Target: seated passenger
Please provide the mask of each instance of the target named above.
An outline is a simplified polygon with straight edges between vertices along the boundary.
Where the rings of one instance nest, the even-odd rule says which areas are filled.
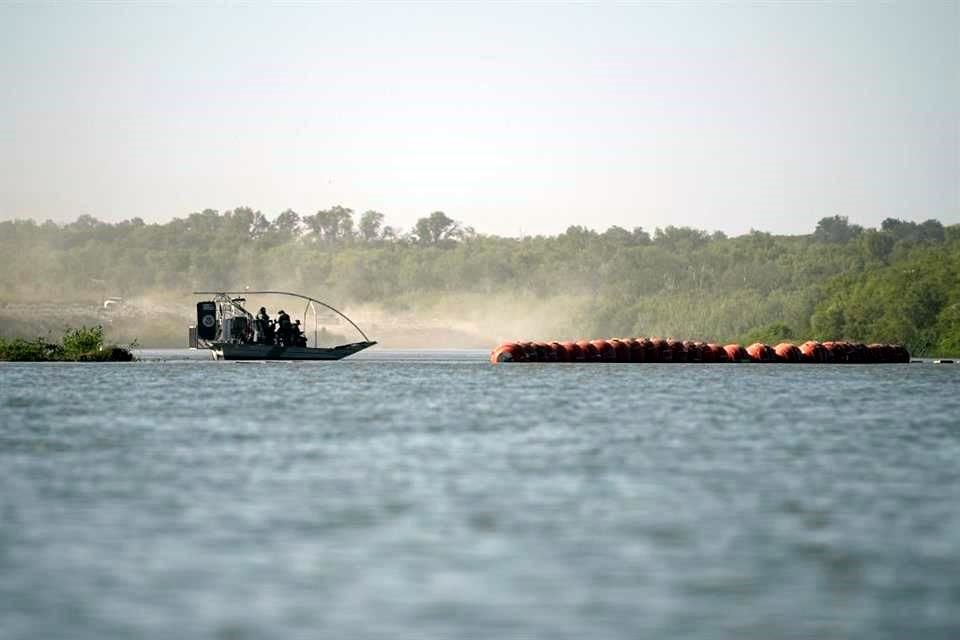
[[[305,335],[300,326],[301,323],[299,319],[296,320],[292,329],[292,339],[294,346],[301,347],[307,347],[307,340]]]

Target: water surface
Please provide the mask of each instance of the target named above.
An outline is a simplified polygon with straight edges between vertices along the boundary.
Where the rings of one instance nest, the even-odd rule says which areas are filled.
[[[131,364],[2,364],[0,377],[0,638],[208,637],[375,638],[525,637],[540,638],[960,638],[960,366],[922,364],[858,366],[697,365],[487,365],[483,352],[369,352],[336,363],[229,363],[186,359],[197,352],[145,352],[152,360]]]

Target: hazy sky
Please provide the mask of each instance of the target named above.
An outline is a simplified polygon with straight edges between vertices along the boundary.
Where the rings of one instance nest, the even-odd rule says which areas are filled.
[[[594,227],[688,225],[740,234],[752,227],[782,233],[810,232],[820,217],[839,213],[872,227],[888,216],[960,223],[960,1],[851,4],[396,4],[207,6],[102,4],[0,5],[0,219],[27,217],[65,221],[85,212],[110,221],[133,217],[159,222],[200,209],[252,206],[272,217],[289,206],[304,215],[335,204],[384,212],[389,223],[407,228],[420,216],[439,209],[486,234],[557,233],[574,223]]]

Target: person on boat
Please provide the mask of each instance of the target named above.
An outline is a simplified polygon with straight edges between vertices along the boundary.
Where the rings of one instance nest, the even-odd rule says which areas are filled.
[[[291,346],[291,334],[292,324],[289,316],[282,308],[278,313],[277,321],[278,325],[278,344],[285,346]]]
[[[260,344],[273,344],[274,340],[274,330],[273,323],[266,311],[265,307],[261,307],[255,319],[257,326],[257,331]]]
[[[305,335],[301,328],[301,320],[296,319],[292,328],[292,342],[294,346],[301,347],[307,347],[307,340]]]

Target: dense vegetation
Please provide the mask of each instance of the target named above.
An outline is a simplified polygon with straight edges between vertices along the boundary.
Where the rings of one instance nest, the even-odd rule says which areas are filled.
[[[59,343],[40,337],[30,340],[20,338],[8,339],[0,338],[0,361],[29,361],[36,362],[59,361],[94,362],[117,361],[130,361],[134,359],[130,349],[118,346],[104,346],[103,327],[84,327],[76,329],[67,329]]]
[[[447,299],[475,302],[493,301],[502,309],[554,308],[557,321],[540,337],[656,335],[717,340],[812,338],[905,343],[916,354],[960,354],[960,225],[945,226],[935,220],[918,223],[887,218],[879,229],[864,229],[839,216],[823,218],[809,236],[778,236],[758,231],[737,237],[671,226],[653,231],[612,227],[602,233],[578,226],[552,237],[503,238],[476,234],[438,211],[422,219],[407,234],[383,225],[383,214],[369,211],[356,218],[350,209],[335,207],[304,217],[287,210],[272,220],[246,207],[224,212],[208,210],[162,224],[147,224],[138,218],[110,225],[85,215],[66,225],[23,220],[0,222],[0,301],[101,298],[106,294],[129,296],[197,288],[270,287],[322,292],[347,303],[375,303],[391,310]]]

